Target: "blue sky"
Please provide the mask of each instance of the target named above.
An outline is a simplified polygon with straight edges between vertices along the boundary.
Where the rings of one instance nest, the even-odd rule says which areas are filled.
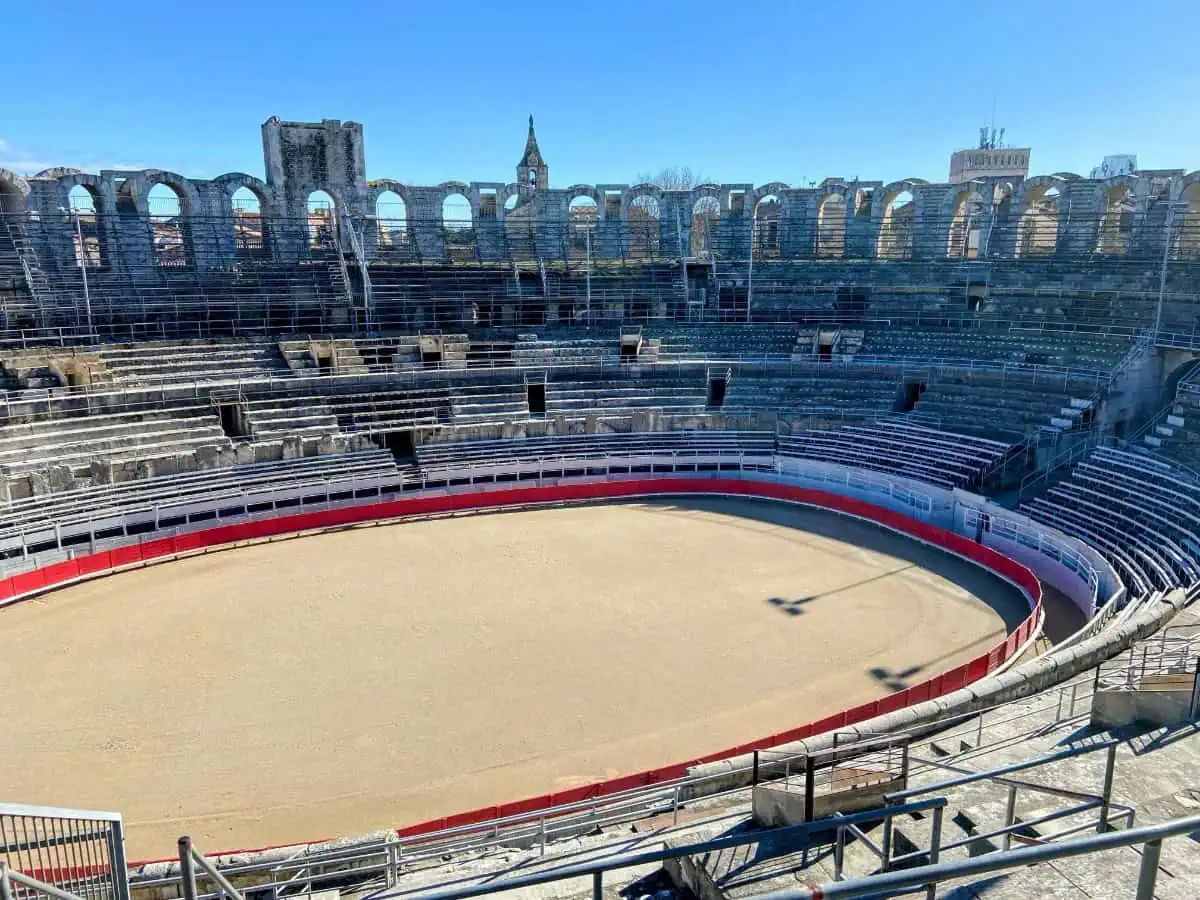
[[[553,184],[631,181],[638,172],[685,164],[719,181],[801,183],[833,175],[890,181],[908,176],[944,181],[951,150],[973,146],[995,103],[1009,145],[1032,147],[1032,171],[1086,173],[1107,153],[1137,152],[1142,168],[1200,168],[1200,3],[1195,0],[908,2],[791,3],[732,0],[725,2],[413,2],[210,0],[202,3],[59,1],[48,4],[14,3],[5,12],[5,68],[11,79],[0,100],[0,167],[34,171],[52,164],[85,168],[154,166],[204,178],[239,170],[262,176],[260,124],[271,115],[293,120],[336,118],[364,123],[368,176],[416,183],[512,179],[532,111]]]

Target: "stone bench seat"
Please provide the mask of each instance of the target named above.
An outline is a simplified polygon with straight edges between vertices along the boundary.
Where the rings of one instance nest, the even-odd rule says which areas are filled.
[[[58,443],[90,440],[99,441],[117,439],[130,435],[145,434],[168,429],[204,428],[219,427],[219,422],[214,415],[178,416],[160,414],[152,418],[97,417],[96,421],[79,417],[30,423],[39,426],[34,430],[23,425],[0,428],[0,451],[36,448]]]

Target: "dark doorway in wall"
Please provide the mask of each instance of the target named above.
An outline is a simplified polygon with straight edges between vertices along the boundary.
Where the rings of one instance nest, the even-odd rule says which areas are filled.
[[[822,362],[832,362],[833,356],[833,336],[827,336],[822,335],[819,340],[818,347],[818,359]]]
[[[316,358],[317,366],[319,374],[324,375],[332,374],[333,370],[333,358],[332,353],[317,353]]]
[[[397,461],[410,463],[415,461],[415,448],[412,430],[388,432],[374,436],[375,441],[381,448],[390,451]]]
[[[988,292],[989,286],[985,283],[972,283],[967,285],[966,304],[967,310],[972,313],[979,313],[988,296]]]
[[[530,382],[526,384],[527,392],[527,401],[529,413],[536,416],[544,416],[546,412],[546,386],[544,382]]]
[[[900,400],[899,412],[907,412],[912,411],[927,387],[926,382],[916,381],[913,381],[904,383],[903,390],[903,394]]]
[[[709,409],[720,409],[723,405],[728,385],[728,376],[724,374],[710,376],[708,382],[707,399],[706,404]]]
[[[237,404],[232,402],[218,404],[218,411],[223,432],[227,437],[234,438],[243,437],[240,425],[240,418],[238,411]]]

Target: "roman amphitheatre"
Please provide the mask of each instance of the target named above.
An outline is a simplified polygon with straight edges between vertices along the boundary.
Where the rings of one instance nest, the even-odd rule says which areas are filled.
[[[512,180],[415,184],[368,169],[359,122],[263,122],[262,174],[191,178],[163,169],[0,173],[0,671],[6,726],[0,745],[0,892],[14,900],[285,900],[323,896],[449,900],[535,887],[548,899],[744,900],[784,889],[791,900],[915,889],[934,897],[1089,896],[1118,884],[1167,900],[1200,895],[1193,793],[1200,691],[1200,173],[1174,169],[1028,175],[1025,154],[981,147],[964,180],[830,178],[807,183],[555,185],[532,120]]]

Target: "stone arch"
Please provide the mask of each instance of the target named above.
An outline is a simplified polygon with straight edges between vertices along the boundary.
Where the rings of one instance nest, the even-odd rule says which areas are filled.
[[[911,257],[916,227],[919,216],[919,195],[913,188],[924,183],[918,179],[907,179],[884,186],[879,190],[880,204],[872,204],[872,212],[878,219],[876,248],[878,259],[906,259]]]
[[[377,233],[377,249],[382,252],[409,245],[411,237],[409,219],[411,207],[411,200],[405,187],[397,182],[388,180],[371,182],[368,196],[371,214],[374,219]]]
[[[987,189],[982,181],[972,181],[947,193],[942,203],[940,221],[947,221],[945,252],[946,257],[972,259],[978,257],[980,248],[981,222],[988,207],[981,192]]]
[[[333,192],[323,188],[316,188],[307,195],[304,206],[307,224],[309,249],[311,253],[321,254],[335,252],[337,247],[337,237],[336,233],[338,212],[340,208],[339,200]]]
[[[657,185],[642,183],[631,187],[624,191],[621,198],[622,210],[622,217],[628,219],[630,210],[636,201],[644,197],[652,197],[654,202],[652,205],[655,209],[659,208],[659,200],[663,192]],[[643,208],[647,204],[642,204]]]
[[[780,182],[769,182],[757,188],[753,191],[752,200],[755,207],[764,199],[770,195],[775,195],[783,204],[783,197],[784,193],[792,189],[790,185]]]
[[[222,175],[211,182],[219,192],[221,199],[221,207],[216,214],[229,220],[232,228],[235,257],[256,257],[266,255],[269,247],[270,214],[276,209],[276,194],[264,181],[246,173],[235,172]]]
[[[231,201],[234,194],[243,188],[253,193],[258,200],[263,216],[275,212],[276,196],[272,188],[260,179],[245,173],[236,172],[224,174],[212,180],[212,184],[220,189],[227,199]]]
[[[376,208],[379,196],[386,192],[390,192],[398,196],[405,206],[410,215],[413,207],[413,202],[408,185],[391,179],[379,179],[368,182],[368,201],[372,209]]]
[[[70,230],[75,264],[79,267],[100,268],[105,264],[104,242],[98,215],[103,206],[104,198],[97,184],[76,183],[67,189],[65,207],[70,213]]]
[[[661,208],[660,204],[661,190],[651,185],[639,185],[629,190],[623,199],[625,204],[624,215],[629,230],[629,248],[634,255],[653,255],[659,252],[661,241]]]
[[[761,258],[778,258],[780,254],[781,232],[783,217],[783,202],[780,195],[775,193],[762,193],[760,188],[754,192],[755,199],[752,209],[753,231],[753,251]]]
[[[722,210],[719,194],[719,187],[712,186],[711,190],[707,187],[693,191],[689,255],[696,258],[711,258],[716,254],[715,233],[722,215]]]
[[[1019,212],[1014,255],[1018,257],[1052,256],[1057,252],[1059,224],[1064,218],[1067,205],[1066,181],[1058,176],[1038,176],[1024,181],[1017,195],[1016,206]]]
[[[603,195],[594,185],[586,184],[575,184],[566,189],[566,194],[568,198],[568,205],[573,201],[581,196],[591,199],[596,205],[598,209],[602,209],[603,205]]]
[[[151,181],[146,184],[143,202],[146,210],[154,251],[159,267],[178,268],[188,265],[190,250],[186,222],[189,209],[196,209],[195,205],[189,206],[187,195],[168,179]]]
[[[197,189],[190,180],[179,174],[164,170],[145,170],[138,175],[138,192],[140,196],[139,211],[149,215],[149,196],[156,186],[163,185],[169,188],[178,196],[180,203],[180,215],[186,217],[196,214],[202,207]]]
[[[460,182],[447,182],[439,185],[438,208],[444,251],[450,258],[465,259],[473,258],[475,253],[475,208],[471,201],[468,186]]]
[[[598,225],[602,208],[602,198],[595,189],[585,185],[578,185],[568,189],[567,213],[568,221],[568,253],[571,258],[586,258],[590,257],[592,236]]]
[[[76,187],[83,187],[91,197],[96,214],[103,216],[111,212],[113,205],[113,199],[106,185],[98,175],[79,172],[71,172],[59,176],[56,180],[56,195],[58,199],[58,205],[66,209],[72,209],[70,197],[72,192]]]
[[[29,196],[31,188],[26,179],[6,169],[0,168],[0,213],[17,213],[26,211]]]
[[[522,193],[522,185],[515,183],[510,183],[505,185],[497,191],[497,217],[501,219],[521,205]]]
[[[815,200],[815,213],[816,229],[814,239],[814,255],[823,258],[842,258],[845,254],[845,241],[848,216],[849,190],[844,184],[830,184]]]
[[[265,203],[262,194],[247,185],[242,185],[234,189],[228,200],[229,215],[233,224],[235,256],[257,256],[265,253],[266,243],[266,220],[264,214]]]
[[[1139,205],[1137,191],[1138,177],[1130,175],[1122,175],[1103,181],[1097,186],[1094,203],[1098,219],[1095,251],[1099,254],[1121,256],[1127,253],[1138,216]]]

